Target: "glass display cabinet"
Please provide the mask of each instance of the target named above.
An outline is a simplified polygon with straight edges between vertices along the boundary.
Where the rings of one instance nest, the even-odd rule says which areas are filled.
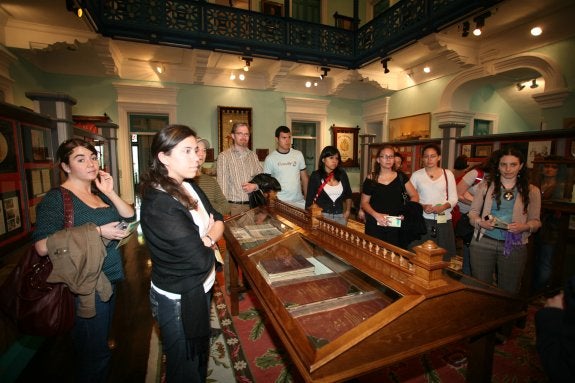
[[[224,234],[230,254],[231,312],[238,315],[238,269],[257,297],[303,379],[309,382],[336,382],[353,378],[456,341],[469,340],[468,380],[473,381],[490,381],[495,329],[505,324],[525,316],[523,301],[502,291],[449,269],[442,257],[445,251],[430,241],[414,248],[414,252],[404,250],[366,235],[356,229],[324,219],[319,208],[306,211],[279,201],[272,194],[267,206],[256,208],[227,220]]]

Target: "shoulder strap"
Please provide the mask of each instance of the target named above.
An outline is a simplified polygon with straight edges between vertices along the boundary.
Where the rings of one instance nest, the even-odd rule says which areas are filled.
[[[321,185],[320,185],[316,194],[314,198],[313,202],[314,204],[321,193],[326,184],[333,178],[334,172],[331,172],[325,179]]]
[[[484,177],[484,171],[481,169],[477,169],[477,173],[478,173],[476,177],[473,185],[474,185],[482,181]]]
[[[409,199],[410,199],[405,187],[405,183],[403,175],[404,174],[400,171],[398,171],[398,176],[401,186],[402,190],[402,194],[404,205],[406,204]]]
[[[449,193],[448,182],[445,168],[442,168],[444,175],[446,187],[446,196],[447,196],[446,200],[449,201]]]
[[[70,192],[65,188],[60,186],[60,190],[62,195],[64,207],[64,227],[67,228],[73,227],[74,223],[73,206],[72,198]]]

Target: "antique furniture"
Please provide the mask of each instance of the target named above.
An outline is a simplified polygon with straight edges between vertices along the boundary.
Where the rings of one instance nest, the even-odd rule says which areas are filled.
[[[272,194],[267,205],[227,219],[224,234],[230,254],[231,309],[233,315],[238,315],[238,268],[259,300],[267,316],[304,380],[310,382],[333,382],[346,380],[457,341],[469,340],[468,377],[470,381],[490,381],[495,329],[524,316],[524,302],[497,289],[447,268],[448,264],[442,261],[443,250],[430,241],[414,248],[414,252],[406,251],[366,235],[354,225],[342,226],[321,216],[319,207],[306,211],[277,200]]]

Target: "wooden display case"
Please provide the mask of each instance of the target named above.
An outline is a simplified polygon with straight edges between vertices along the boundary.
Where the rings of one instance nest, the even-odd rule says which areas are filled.
[[[0,102],[0,247],[8,250],[27,238],[28,234],[32,231],[36,220],[35,210],[37,205],[45,193],[56,185],[57,181],[53,160],[56,143],[56,122],[48,117],[38,114],[23,108]]]
[[[266,314],[302,377],[306,382],[333,382],[347,380],[445,345],[467,339],[469,344],[468,380],[473,381],[490,381],[495,329],[505,324],[525,316],[523,301],[502,291],[449,269],[442,257],[445,251],[431,241],[414,248],[414,252],[406,251],[366,235],[350,226],[343,226],[323,218],[320,209],[306,211],[277,200],[271,195],[268,206],[257,208],[227,220],[224,234],[230,254],[231,311],[233,315],[238,315],[239,269],[259,300]]]

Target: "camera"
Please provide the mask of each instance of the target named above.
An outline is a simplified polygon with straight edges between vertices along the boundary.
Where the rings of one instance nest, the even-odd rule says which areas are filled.
[[[484,215],[484,220],[493,222],[495,228],[503,229],[504,230],[508,230],[508,223],[502,221],[496,217],[495,217],[490,214],[485,216]]]
[[[127,222],[123,221],[120,221],[118,225],[116,225],[116,228],[123,230],[127,229],[128,225]]]

